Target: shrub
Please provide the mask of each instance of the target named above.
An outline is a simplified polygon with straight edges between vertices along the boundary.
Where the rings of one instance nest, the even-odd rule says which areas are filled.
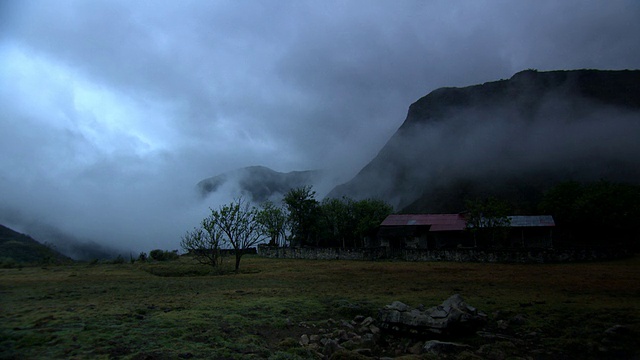
[[[152,259],[156,260],[161,261],[164,253],[164,251],[160,249],[155,249],[150,251],[149,256]]]
[[[155,249],[151,251],[150,251],[149,255],[153,260],[160,261],[164,261],[175,260],[179,258],[179,256],[177,252],[177,250],[169,251],[159,249]]]
[[[8,269],[11,268],[17,267],[18,263],[12,258],[6,257],[0,257],[0,268]]]
[[[145,252],[141,252],[138,257],[138,261],[140,262],[144,262],[147,261],[147,257],[148,258],[146,253]]]

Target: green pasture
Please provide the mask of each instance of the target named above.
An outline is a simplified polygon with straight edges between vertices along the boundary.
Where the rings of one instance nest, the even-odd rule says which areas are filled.
[[[257,359],[288,359],[313,358],[312,354],[297,344],[297,338],[315,325],[320,326],[329,319],[351,319],[356,315],[375,316],[378,309],[397,299],[410,305],[435,306],[456,292],[461,294],[467,302],[488,314],[490,319],[506,314],[523,314],[528,320],[522,332],[534,333],[548,353],[594,355],[603,331],[615,325],[623,325],[640,334],[640,258],[598,263],[558,264],[486,264],[291,260],[244,256],[239,273],[232,272],[233,259],[226,259],[222,269],[210,269],[185,257],[173,262],[104,264],[80,264],[0,269],[0,359],[62,358],[67,359],[178,359],[182,358]]]

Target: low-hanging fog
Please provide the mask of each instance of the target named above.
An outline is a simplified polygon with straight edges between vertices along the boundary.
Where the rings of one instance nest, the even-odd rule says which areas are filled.
[[[436,211],[455,212],[463,210],[460,196],[472,198],[481,194],[506,196],[515,189],[506,187],[516,181],[529,192],[542,190],[555,182],[569,180],[638,182],[640,175],[640,109],[599,104],[595,100],[550,93],[547,98],[536,99],[534,109],[525,110],[519,101],[509,101],[483,106],[473,105],[447,108],[446,114],[433,119],[407,122],[371,163],[350,182],[335,189],[329,196],[338,197],[348,194],[356,198],[366,198],[376,194],[401,211]]]
[[[336,182],[349,180],[375,156],[404,120],[409,105],[434,89],[445,86],[465,86],[508,77],[528,67],[543,70],[588,68],[609,69],[637,69],[640,65],[640,4],[636,1],[459,1],[411,1],[389,2],[353,1],[192,1],[170,2],[78,0],[49,1],[9,0],[0,4],[0,223],[65,249],[65,241],[87,242],[126,253],[162,249],[178,249],[180,236],[205,216],[209,208],[231,199],[224,193],[202,200],[195,186],[200,180],[245,166],[262,165],[278,171],[321,169],[332,173]],[[432,132],[436,143],[450,135]],[[324,184],[319,194],[325,194],[333,184]],[[527,134],[527,142],[535,141],[535,134]],[[513,147],[527,147],[527,143],[515,142]],[[598,137],[600,129],[584,135]]]

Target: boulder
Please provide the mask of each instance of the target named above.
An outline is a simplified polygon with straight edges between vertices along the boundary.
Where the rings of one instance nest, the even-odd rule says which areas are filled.
[[[337,351],[339,350],[343,350],[345,348],[341,347],[337,341],[329,339],[325,344],[322,352],[325,356],[329,357]]]
[[[441,356],[460,352],[469,348],[471,348],[467,345],[450,342],[446,342],[434,340],[430,340],[425,343],[422,347],[422,353],[431,354]]]
[[[380,310],[378,316],[378,326],[383,330],[393,332],[407,333],[412,335],[425,337],[442,336],[453,336],[471,333],[475,331],[486,322],[486,315],[475,308],[465,303],[463,299],[460,295],[456,294],[447,299],[440,305],[423,310],[420,308],[413,308],[399,301],[395,301]]]
[[[300,338],[299,344],[303,346],[305,346],[309,345],[310,341],[309,336],[305,334],[303,334]]]

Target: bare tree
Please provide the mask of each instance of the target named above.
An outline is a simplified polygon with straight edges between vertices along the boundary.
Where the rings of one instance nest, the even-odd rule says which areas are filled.
[[[218,265],[220,261],[220,249],[224,242],[223,235],[220,228],[216,224],[214,217],[211,215],[202,220],[200,227],[188,232],[182,237],[180,245],[187,252],[193,255],[196,260],[202,264],[210,265],[214,267]]]
[[[235,269],[238,270],[241,258],[247,249],[254,246],[264,239],[263,233],[261,230],[261,226],[257,218],[258,211],[242,198],[239,198],[226,205],[222,205],[217,211],[213,210],[211,215],[216,227],[221,231],[224,236],[226,241],[234,248],[235,256]]]

